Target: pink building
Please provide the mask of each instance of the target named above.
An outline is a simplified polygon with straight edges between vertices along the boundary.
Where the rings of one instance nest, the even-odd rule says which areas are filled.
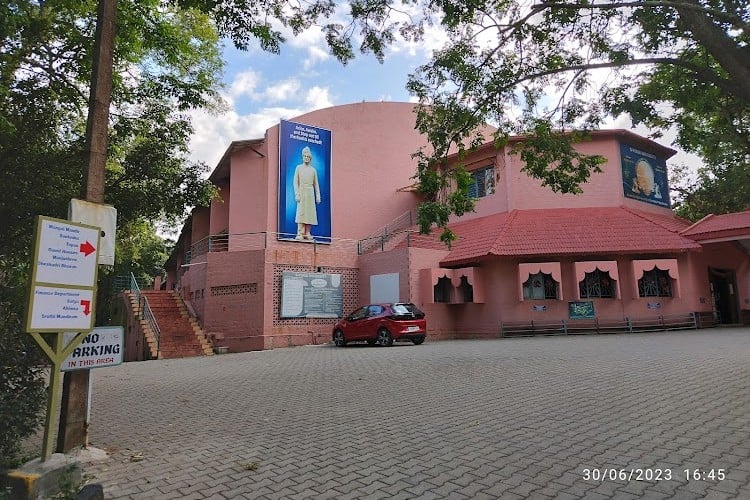
[[[579,195],[556,194],[521,172],[521,159],[510,152],[516,140],[500,151],[488,143],[463,161],[473,178],[472,194],[478,198],[477,210],[452,224],[459,239],[449,250],[433,236],[419,235],[414,226],[418,196],[413,189],[415,165],[411,155],[427,142],[414,129],[413,105],[406,103],[358,103],[315,111],[268,129],[264,138],[232,142],[211,176],[222,198],[192,211],[168,265],[167,287],[178,288],[215,344],[239,351],[328,342],[335,318],[369,302],[411,301],[427,313],[430,338],[489,337],[546,330],[567,332],[675,325],[750,322],[750,212],[709,217],[695,224],[676,218],[669,207],[666,161],[675,152],[625,130],[598,131],[578,149],[606,157],[602,173],[593,175]],[[317,196],[317,221],[300,223],[300,199],[305,197],[300,172],[311,165],[316,171],[304,186],[312,200]]]

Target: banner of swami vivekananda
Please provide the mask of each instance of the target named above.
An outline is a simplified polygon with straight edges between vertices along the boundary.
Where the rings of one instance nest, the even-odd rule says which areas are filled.
[[[332,234],[331,225],[331,131],[314,126],[282,120],[280,124],[279,150],[279,239],[303,242],[330,243]]]
[[[626,197],[656,205],[669,208],[670,204],[668,180],[666,161],[651,153],[640,150],[622,142],[620,146],[623,186],[623,190]]]

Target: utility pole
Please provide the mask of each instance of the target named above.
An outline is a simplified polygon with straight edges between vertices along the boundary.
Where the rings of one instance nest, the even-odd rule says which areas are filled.
[[[84,189],[85,201],[104,204],[105,172],[107,149],[109,110],[111,99],[116,9],[116,0],[99,0],[87,123],[85,160],[86,164],[84,171],[85,184]],[[88,443],[88,430],[87,413],[89,401],[89,383],[90,369],[65,372],[63,383],[61,415],[58,432],[57,452],[65,453],[77,447],[86,447]]]

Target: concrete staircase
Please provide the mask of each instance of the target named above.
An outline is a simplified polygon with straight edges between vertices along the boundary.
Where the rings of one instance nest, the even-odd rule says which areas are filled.
[[[189,357],[208,355],[213,355],[213,350],[211,345],[196,319],[190,316],[182,299],[176,291],[170,290],[145,290],[140,293],[146,297],[154,317],[159,327],[160,332],[159,353],[158,357],[162,359]],[[147,342],[156,344],[154,338],[149,339],[147,334]],[[155,344],[151,349],[155,350]]]

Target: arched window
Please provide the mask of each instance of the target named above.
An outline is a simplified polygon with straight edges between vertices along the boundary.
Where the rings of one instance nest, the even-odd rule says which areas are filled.
[[[639,297],[673,297],[672,286],[672,280],[668,271],[660,269],[656,267],[649,271],[644,271],[642,278],[638,279]]]
[[[451,294],[453,286],[452,287],[451,279],[446,276],[442,276],[444,277],[439,278],[437,283],[434,287],[434,303],[451,303]]]
[[[464,303],[465,302],[473,302],[473,286],[468,282],[468,278],[465,276],[461,276],[461,279],[459,289]]]
[[[616,281],[611,278],[609,272],[600,271],[598,268],[591,272],[585,274],[585,278],[579,282],[580,298],[615,298],[615,287]]]
[[[536,274],[530,274],[528,280],[523,285],[523,295],[525,300],[532,299],[558,299],[558,284],[552,277],[552,275],[540,272]]]

